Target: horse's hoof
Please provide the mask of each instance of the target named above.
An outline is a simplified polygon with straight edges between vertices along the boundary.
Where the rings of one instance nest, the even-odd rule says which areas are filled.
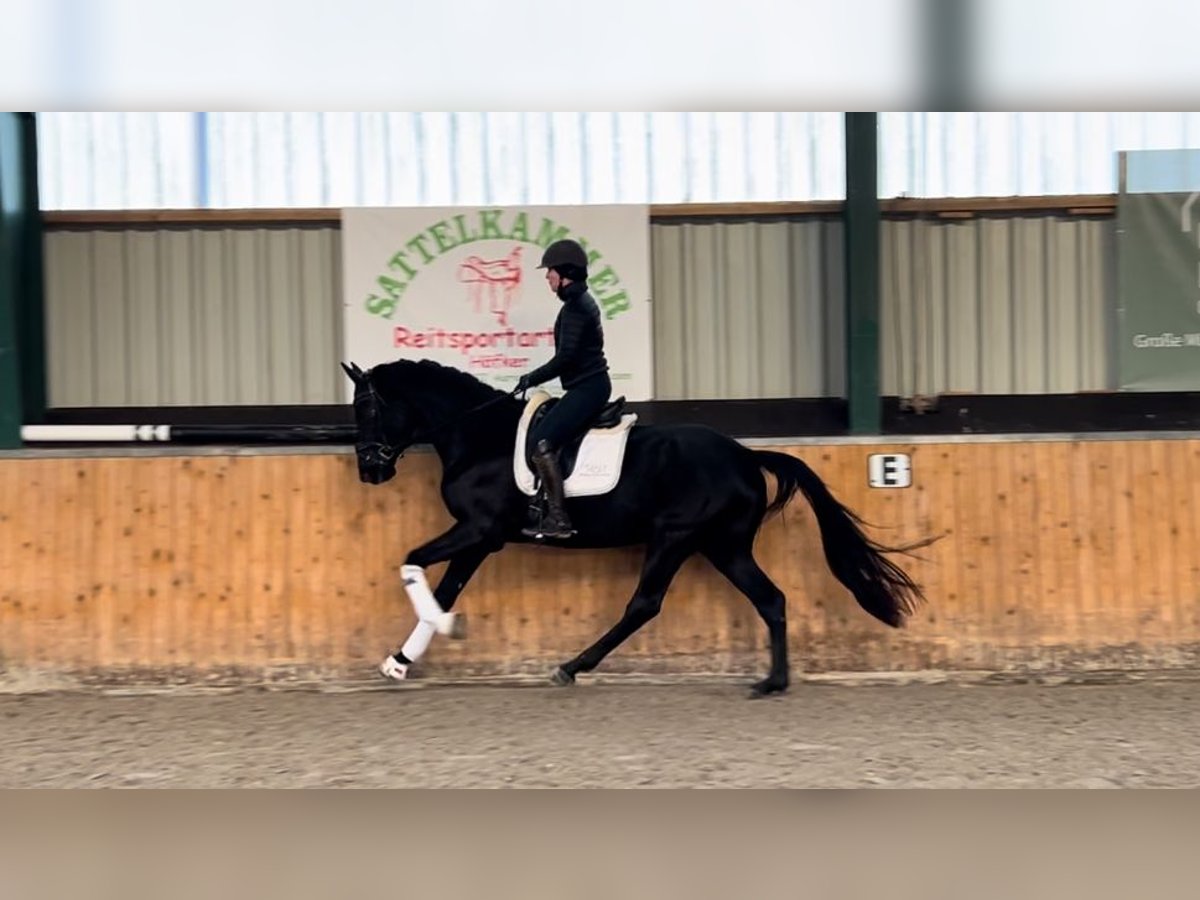
[[[407,680],[408,666],[398,661],[393,656],[388,656],[379,666],[380,673],[384,678],[394,681],[403,681]]]
[[[465,639],[467,631],[465,615],[455,612],[447,612],[438,620],[437,631],[441,634],[453,640]]]
[[[551,675],[551,683],[557,686],[569,686],[575,683],[575,677],[560,666],[555,669]]]
[[[750,699],[762,699],[773,695],[785,693],[789,685],[785,682],[775,682],[768,678],[753,685],[750,692]]]

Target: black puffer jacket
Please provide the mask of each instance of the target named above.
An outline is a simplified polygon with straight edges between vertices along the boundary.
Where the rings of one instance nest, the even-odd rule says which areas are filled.
[[[604,341],[599,308],[587,289],[586,282],[574,282],[559,290],[559,295],[562,305],[555,324],[555,354],[553,358],[527,375],[525,381],[531,387],[558,377],[564,389],[569,389],[589,377],[608,370],[608,365],[603,349]]]

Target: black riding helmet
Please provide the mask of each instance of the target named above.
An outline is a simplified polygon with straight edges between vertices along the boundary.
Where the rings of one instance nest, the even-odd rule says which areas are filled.
[[[562,277],[575,281],[585,281],[587,277],[587,268],[588,262],[587,253],[579,242],[571,239],[562,239],[549,245],[544,253],[538,269],[553,269]]]

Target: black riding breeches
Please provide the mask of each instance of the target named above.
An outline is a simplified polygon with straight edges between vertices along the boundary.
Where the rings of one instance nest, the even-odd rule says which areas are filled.
[[[610,399],[612,387],[608,373],[601,373],[585,380],[565,392],[555,405],[536,426],[533,436],[534,448],[542,439],[547,440],[552,450],[557,451],[574,438],[582,436]]]

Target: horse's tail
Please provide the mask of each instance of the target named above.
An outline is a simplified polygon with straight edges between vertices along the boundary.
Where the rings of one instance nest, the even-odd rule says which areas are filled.
[[[936,538],[897,548],[886,547],[871,540],[860,529],[861,519],[834,497],[820,478],[805,462],[787,454],[769,451],[754,451],[755,462],[763,469],[771,473],[777,481],[776,495],[767,507],[768,516],[784,508],[799,490],[805,495],[815,514],[822,538],[825,557],[835,577],[850,590],[860,605],[869,613],[889,626],[900,627],[925,599],[920,588],[902,569],[885,557],[884,553],[905,553],[915,547],[932,543]]]

